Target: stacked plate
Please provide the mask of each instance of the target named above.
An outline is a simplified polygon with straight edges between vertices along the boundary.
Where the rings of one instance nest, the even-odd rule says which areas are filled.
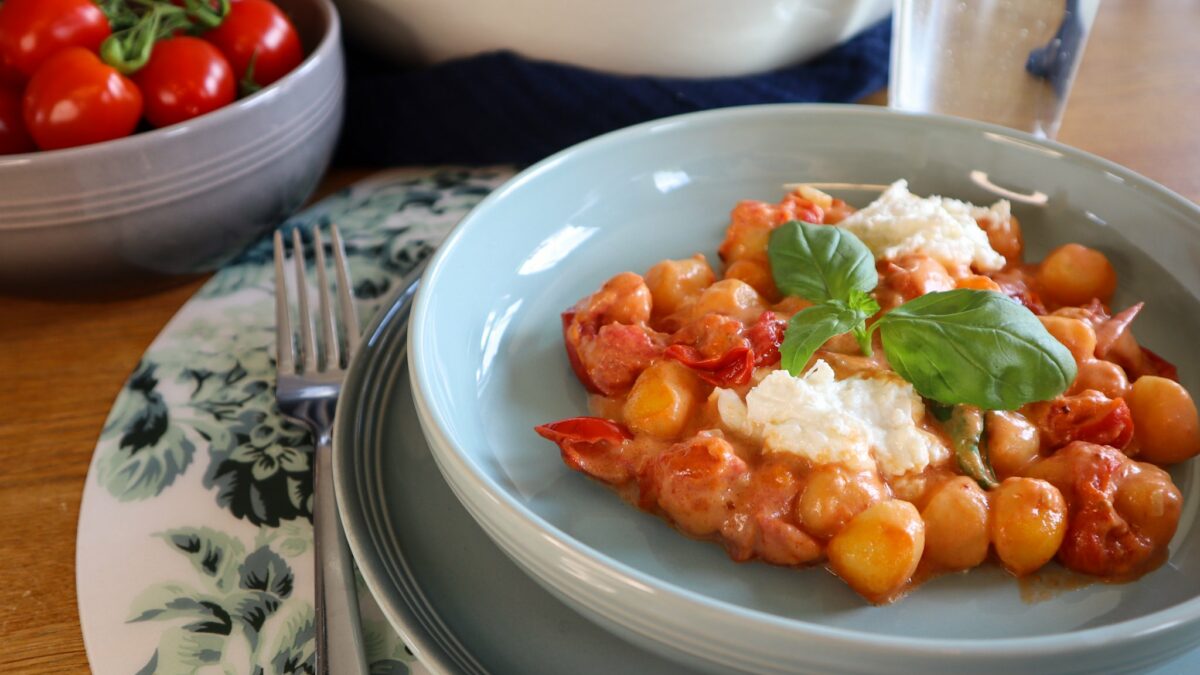
[[[354,366],[350,388],[376,396],[352,395],[339,414],[340,455],[354,457],[364,445],[375,447],[414,405],[439,472],[471,518],[534,581],[583,615],[642,649],[709,672],[813,673],[926,671],[965,672],[1126,672],[1175,657],[1200,642],[1200,542],[1192,532],[1200,483],[1194,462],[1173,473],[1185,497],[1185,512],[1167,564],[1134,583],[1054,592],[987,567],[934,580],[893,606],[871,607],[825,571],[732,563],[718,546],[684,538],[658,519],[630,508],[607,489],[564,467],[555,448],[532,433],[536,424],[587,413],[585,396],[563,354],[558,314],[619,270],[643,271],[658,260],[704,253],[713,260],[732,205],[742,198],[778,200],[784,183],[803,181],[842,185],[838,195],[859,206],[872,199],[871,188],[907,177],[914,192],[944,194],[977,202],[1029,196],[1015,205],[1034,258],[1063,241],[1084,241],[1109,253],[1123,279],[1119,306],[1135,298],[1148,301],[1138,335],[1180,365],[1185,387],[1200,392],[1200,373],[1188,345],[1200,322],[1200,209],[1127,170],[1065,147],[983,124],[850,107],[778,106],[701,113],[642,125],[577,146],[526,171],[481,204],[444,243],[427,274],[413,312],[410,344],[413,401],[398,405],[396,376],[405,351],[400,329],[384,330]],[[405,560],[378,561],[387,519],[364,516],[364,491],[387,492],[387,475],[373,475],[362,458],[341,460],[338,481],[352,543],[368,581],[401,627],[423,626],[411,643],[449,669],[481,672],[491,667],[483,660],[441,659],[454,650],[453,640],[429,639],[438,623],[417,617],[439,601],[403,575]],[[439,528],[438,511],[425,510],[424,527]],[[463,594],[449,585],[439,590],[451,605]],[[582,645],[601,639],[581,632]],[[546,649],[548,663],[562,654]]]

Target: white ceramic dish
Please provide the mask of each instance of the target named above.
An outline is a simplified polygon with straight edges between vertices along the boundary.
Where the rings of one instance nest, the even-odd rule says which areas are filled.
[[[620,73],[699,77],[727,76],[762,71],[802,61],[840,43],[889,13],[892,0],[666,0],[595,2],[587,0],[480,0],[448,3],[440,0],[337,0],[349,28],[400,61],[435,62],[497,49],[515,50],[530,57],[552,60]]]
[[[1184,386],[1200,391],[1191,337],[1200,333],[1200,208],[1125,169],[1074,150],[986,124],[843,106],[768,106],[703,113],[649,123],[582,144],[533,167],[493,194],[465,220],[437,254],[415,307],[410,345],[417,410],[440,468],[457,496],[498,545],[548,589],[604,626],[646,647],[715,671],[888,673],[898,670],[991,673],[1125,672],[1180,655],[1200,638],[1200,539],[1193,530],[1200,489],[1195,461],[1174,470],[1187,506],[1167,564],[1133,584],[1088,586],[1033,603],[1023,600],[1022,585],[993,567],[937,579],[896,605],[872,608],[822,569],[796,570],[730,562],[719,547],[683,538],[657,519],[635,511],[604,488],[564,468],[555,448],[532,433],[535,424],[585,413],[585,398],[563,355],[558,314],[619,270],[643,270],[661,258],[715,251],[733,204],[741,198],[778,199],[784,182],[801,181],[881,185],[905,176],[914,190],[986,202],[1001,189],[1026,201],[1016,203],[1034,259],[1064,241],[1084,241],[1107,252],[1124,280],[1115,304],[1147,300],[1138,336],[1180,366]],[[860,206],[871,197],[842,192]]]

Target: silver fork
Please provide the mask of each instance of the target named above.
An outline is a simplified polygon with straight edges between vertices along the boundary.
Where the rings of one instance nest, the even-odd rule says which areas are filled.
[[[305,249],[298,229],[292,231],[292,241],[299,333],[294,337],[290,321],[283,236],[278,231],[274,234],[277,353],[277,402],[282,415],[311,429],[314,439],[314,504],[313,508],[316,597],[316,672],[321,675],[351,675],[368,672],[362,647],[353,565],[338,514],[333,485],[331,433],[335,408],[345,373],[341,357],[344,352],[347,362],[357,349],[360,339],[341,237],[334,225],[331,234],[338,290],[338,302],[345,341],[343,349],[339,345],[322,238],[318,228],[313,230],[318,296],[318,311],[324,348],[319,350],[310,315],[308,286],[305,270]]]

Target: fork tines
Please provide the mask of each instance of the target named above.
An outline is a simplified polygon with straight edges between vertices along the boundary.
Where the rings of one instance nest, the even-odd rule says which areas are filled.
[[[317,313],[321,326],[320,347],[312,323],[305,248],[299,227],[292,230],[292,248],[294,275],[291,285],[295,288],[299,335],[293,332],[289,308],[284,239],[280,230],[274,233],[274,251],[276,307],[277,359],[278,372],[286,374],[321,372],[340,370],[357,349],[359,342],[358,324],[345,257],[344,245],[336,225],[330,225],[330,236],[334,262],[340,320],[335,319],[324,242],[320,229],[313,227],[312,234],[317,290]],[[337,325],[340,321],[345,342],[339,346]]]

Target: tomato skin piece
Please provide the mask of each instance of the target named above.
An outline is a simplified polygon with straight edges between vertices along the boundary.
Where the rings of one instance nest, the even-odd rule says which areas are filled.
[[[747,346],[734,347],[718,357],[706,358],[697,348],[686,345],[676,344],[668,347],[664,352],[664,356],[675,360],[690,368],[703,380],[717,387],[743,386],[749,382],[754,368],[755,356],[752,350]]]
[[[41,150],[50,150],[96,143],[128,136],[134,131],[142,115],[143,98],[135,84],[112,67],[103,63],[96,54],[81,47],[71,47],[56,54],[42,65],[27,86],[23,103],[24,120],[30,134]]]
[[[1141,352],[1148,366],[1148,372],[1141,374],[1147,374],[1156,375],[1179,383],[1178,371],[1177,367],[1172,363],[1147,348],[1142,347]]]
[[[76,46],[96,52],[100,45],[112,32],[104,12],[93,0],[5,0],[0,6],[0,80],[6,79],[14,83],[22,83],[32,77],[39,67],[55,54],[65,48]]]
[[[750,381],[755,367],[772,365],[780,360],[779,348],[787,322],[777,319],[775,313],[768,310],[763,312],[757,321],[746,330],[742,345],[729,348],[720,355],[709,357],[699,348],[686,344],[673,344],[664,351],[664,356],[678,361],[691,369],[703,380],[717,387],[743,386]]]
[[[782,343],[787,324],[787,322],[777,318],[774,312],[768,310],[763,312],[755,323],[745,333],[754,354],[754,367],[760,367],[773,365],[781,360],[781,355],[779,349]]]
[[[230,11],[219,27],[203,34],[202,38],[216,46],[227,58],[235,74],[235,79],[240,81],[247,76],[253,62],[252,81],[260,87],[265,87],[287,74],[303,61],[303,53],[298,34],[288,17],[269,0],[232,0]]]
[[[230,64],[215,46],[196,37],[179,36],[157,42],[149,62],[132,77],[145,98],[145,118],[155,127],[169,126],[207,113],[232,103],[236,97],[236,81]]]
[[[621,484],[631,479],[634,470],[633,463],[621,453],[626,441],[632,440],[632,434],[623,426],[607,419],[592,417],[575,417],[537,426],[534,432],[558,445],[564,462],[571,468],[608,483]]]
[[[19,92],[0,85],[0,155],[25,153],[36,150],[36,146],[29,135],[24,122],[22,108],[22,97]]]

